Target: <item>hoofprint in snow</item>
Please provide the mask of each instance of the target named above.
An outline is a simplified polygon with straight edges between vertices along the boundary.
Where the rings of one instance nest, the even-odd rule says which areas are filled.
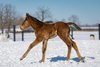
[[[29,45],[35,38],[32,40],[23,41],[22,43],[22,41],[18,41],[14,42],[11,40],[5,41],[1,41],[0,44],[0,67],[99,67],[100,65],[100,41],[98,40],[74,40],[77,44],[78,47],[80,51],[82,56],[85,57],[85,63],[80,63],[78,64],[79,59],[78,59],[76,54],[74,50],[75,49],[72,49],[71,56],[71,58],[69,62],[64,59],[66,59],[67,51],[67,47],[64,42],[57,37],[56,38],[49,40],[47,49],[46,54],[46,58],[44,63],[39,63],[39,61],[41,58],[42,50],[41,52],[42,44],[43,43],[38,44],[37,46],[33,48],[24,60],[20,61],[19,59],[27,49]]]

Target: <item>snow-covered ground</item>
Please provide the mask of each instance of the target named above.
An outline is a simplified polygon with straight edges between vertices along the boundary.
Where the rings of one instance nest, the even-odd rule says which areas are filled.
[[[0,41],[0,67],[100,67],[100,40],[98,40],[98,32],[74,32],[74,36],[75,40],[74,40],[77,44],[78,47],[80,51],[82,56],[85,57],[85,62],[83,63],[78,63],[78,61],[79,61],[75,52],[74,49],[72,49],[70,61],[69,62],[65,60],[67,53],[67,47],[64,42],[57,37],[53,39],[49,40],[47,49],[46,54],[46,58],[44,63],[39,63],[39,61],[41,58],[41,54],[42,50],[41,52],[42,45],[41,45],[42,43],[39,44],[31,50],[31,51],[25,59],[21,61],[19,59],[27,49],[29,45],[35,38],[33,33],[27,34],[25,34],[25,41],[18,41],[21,40],[20,37],[22,37],[18,34],[17,33],[17,38],[18,38],[20,39],[19,40],[15,42],[12,41],[12,38],[10,40],[4,41]],[[90,37],[89,37],[91,33],[95,35],[95,40],[90,40]],[[1,36],[0,36],[1,39],[3,37]],[[12,37],[12,33],[11,36]]]

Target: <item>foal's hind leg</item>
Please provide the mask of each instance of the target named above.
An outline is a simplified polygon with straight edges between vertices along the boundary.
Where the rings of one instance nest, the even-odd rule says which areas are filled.
[[[31,44],[30,45],[27,50],[20,59],[21,60],[23,60],[27,55],[34,46],[36,46],[40,41],[41,43],[41,39],[36,38],[34,42]]]
[[[76,52],[78,57],[80,60],[80,61],[84,62],[83,58],[82,58],[77,46],[75,42],[73,41],[72,40],[69,36],[68,39],[70,41],[71,41],[72,46]]]
[[[70,39],[69,40],[69,35],[67,38],[66,33],[64,36],[64,32],[62,35],[61,32],[59,32],[58,35],[66,44],[68,47],[68,52],[66,60],[69,60],[70,59],[70,55],[72,47],[72,43]]]
[[[75,50],[77,54],[77,55],[79,58],[81,62],[85,62],[84,61],[81,55],[75,42],[73,41],[71,42],[73,42],[72,46]]]
[[[72,40],[69,36],[70,35],[65,33],[61,34],[61,32],[59,33],[58,31],[58,36],[67,44],[68,48],[68,52],[66,60],[69,60],[70,59],[70,55],[72,47],[74,48],[81,62],[82,61],[83,61],[78,49],[78,48],[75,42],[73,41]]]
[[[68,48],[68,52],[66,60],[69,60],[70,58],[70,56],[72,48],[72,43],[69,38],[70,37],[64,37],[67,38],[63,41],[67,44]]]

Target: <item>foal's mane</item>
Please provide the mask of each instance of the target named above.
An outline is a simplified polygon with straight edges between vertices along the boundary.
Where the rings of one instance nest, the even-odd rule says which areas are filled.
[[[41,25],[41,26],[45,23],[32,16],[27,13],[27,15],[26,13],[27,17],[29,17],[34,21],[35,21],[37,25]]]

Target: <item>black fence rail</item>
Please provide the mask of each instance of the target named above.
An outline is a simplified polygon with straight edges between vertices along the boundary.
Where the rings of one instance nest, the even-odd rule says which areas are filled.
[[[82,39],[82,38],[85,39],[85,37],[88,37],[89,40],[89,36],[91,37],[90,35],[93,34],[95,38],[93,38],[97,40],[99,39],[100,40],[100,24],[98,25],[98,31],[96,31],[97,33],[95,34],[96,33],[91,31],[91,34],[90,31],[89,32],[90,34],[88,34],[88,30],[87,33],[85,32],[85,34],[81,34],[84,33],[84,31],[79,31],[79,32],[75,31],[71,28],[71,32],[70,32],[70,35],[72,39],[79,39],[80,40],[80,38]],[[34,34],[33,31],[31,31],[33,33],[32,35],[29,32],[26,32],[26,31],[20,31],[20,32],[16,31],[16,25],[13,25],[13,32],[12,33],[13,33],[12,39],[13,38],[13,41],[17,41],[17,40],[24,41],[28,39],[36,39],[34,38]],[[27,37],[28,33],[30,36]],[[21,37],[19,39],[16,38]],[[77,36],[79,36],[77,37]],[[79,37],[81,37],[79,38]],[[78,34],[77,33],[78,33]],[[20,35],[20,36],[19,36]],[[25,36],[26,36],[26,37]]]

